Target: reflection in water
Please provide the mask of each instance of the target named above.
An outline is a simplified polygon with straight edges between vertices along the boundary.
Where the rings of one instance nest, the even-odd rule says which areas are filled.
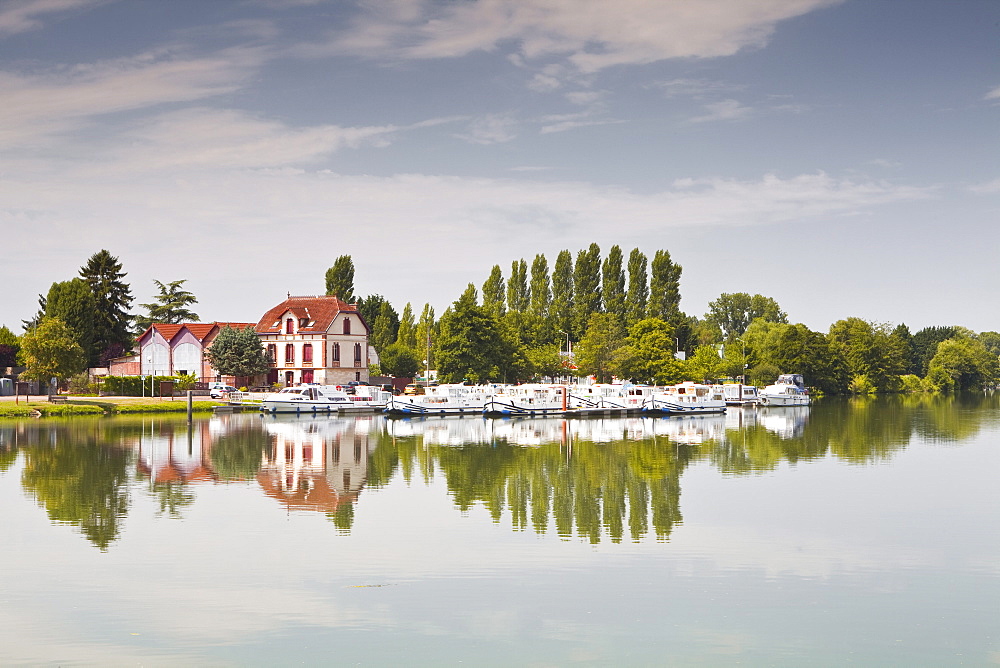
[[[792,463],[831,456],[851,463],[866,464],[887,459],[907,445],[914,433],[931,442],[950,443],[974,436],[986,421],[997,421],[998,398],[992,394],[961,397],[882,397],[822,401],[811,407],[732,409],[726,414],[659,418],[532,419],[436,418],[388,420],[380,416],[305,418],[290,416],[228,415],[188,423],[169,418],[20,421],[0,424],[0,476],[20,466],[22,487],[57,523],[71,524],[102,551],[117,539],[134,494],[149,494],[161,515],[182,519],[184,510],[195,503],[198,484],[236,484],[255,486],[291,511],[323,512],[341,532],[351,530],[355,506],[365,486],[378,489],[400,475],[408,482],[443,475],[448,491],[461,511],[481,504],[497,522],[507,515],[515,529],[582,537],[592,542],[638,540],[650,534],[665,541],[680,520],[680,479],[688,464],[704,459],[728,476],[770,471],[784,461]]]

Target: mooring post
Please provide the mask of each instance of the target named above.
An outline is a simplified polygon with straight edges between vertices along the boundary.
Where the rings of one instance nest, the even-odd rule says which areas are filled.
[[[193,390],[187,390],[187,418],[188,422],[191,422],[193,418]]]

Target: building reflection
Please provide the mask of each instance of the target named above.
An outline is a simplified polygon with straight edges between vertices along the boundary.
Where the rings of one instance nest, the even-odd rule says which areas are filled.
[[[354,417],[327,419],[280,417],[264,417],[264,428],[272,440],[271,448],[257,475],[257,479],[266,495],[279,501],[291,510],[307,510],[337,514],[343,504],[355,502],[366,481],[371,445],[370,433],[371,421]]]

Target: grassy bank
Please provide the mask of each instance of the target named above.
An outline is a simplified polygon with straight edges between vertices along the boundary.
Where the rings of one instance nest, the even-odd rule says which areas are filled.
[[[52,404],[45,400],[16,403],[6,401],[0,404],[0,418],[46,417],[59,416],[140,414],[165,413],[184,413],[187,409],[186,399],[167,400],[129,397],[113,398],[108,397],[94,398],[79,397],[67,399],[65,403]],[[203,413],[212,411],[215,406],[223,405],[223,402],[211,401],[194,401],[192,405],[193,411]]]

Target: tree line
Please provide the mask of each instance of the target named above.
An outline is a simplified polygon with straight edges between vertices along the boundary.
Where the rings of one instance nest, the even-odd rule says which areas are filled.
[[[429,303],[424,305],[418,319],[410,302],[400,313],[380,294],[357,299],[358,308],[371,327],[371,342],[381,358],[378,371],[395,376],[414,376],[423,368],[435,369],[444,382],[517,382],[572,375],[591,376],[602,383],[616,379],[655,384],[733,379],[756,385],[770,384],[781,373],[802,373],[814,389],[830,394],[973,390],[994,386],[1000,378],[1000,334],[990,331],[978,333],[960,326],[933,326],[912,333],[904,323],[896,326],[850,317],[837,321],[825,332],[815,331],[791,321],[774,298],[749,293],[724,293],[708,304],[708,311],[701,317],[686,314],[680,309],[682,268],[665,249],[653,252],[652,259],[636,247],[626,256],[617,244],[604,257],[596,242],[574,254],[562,249],[551,266],[544,254],[513,261],[507,274],[496,264],[478,289],[472,282],[438,319]],[[353,297],[354,261],[345,254],[327,272],[327,293]]]

